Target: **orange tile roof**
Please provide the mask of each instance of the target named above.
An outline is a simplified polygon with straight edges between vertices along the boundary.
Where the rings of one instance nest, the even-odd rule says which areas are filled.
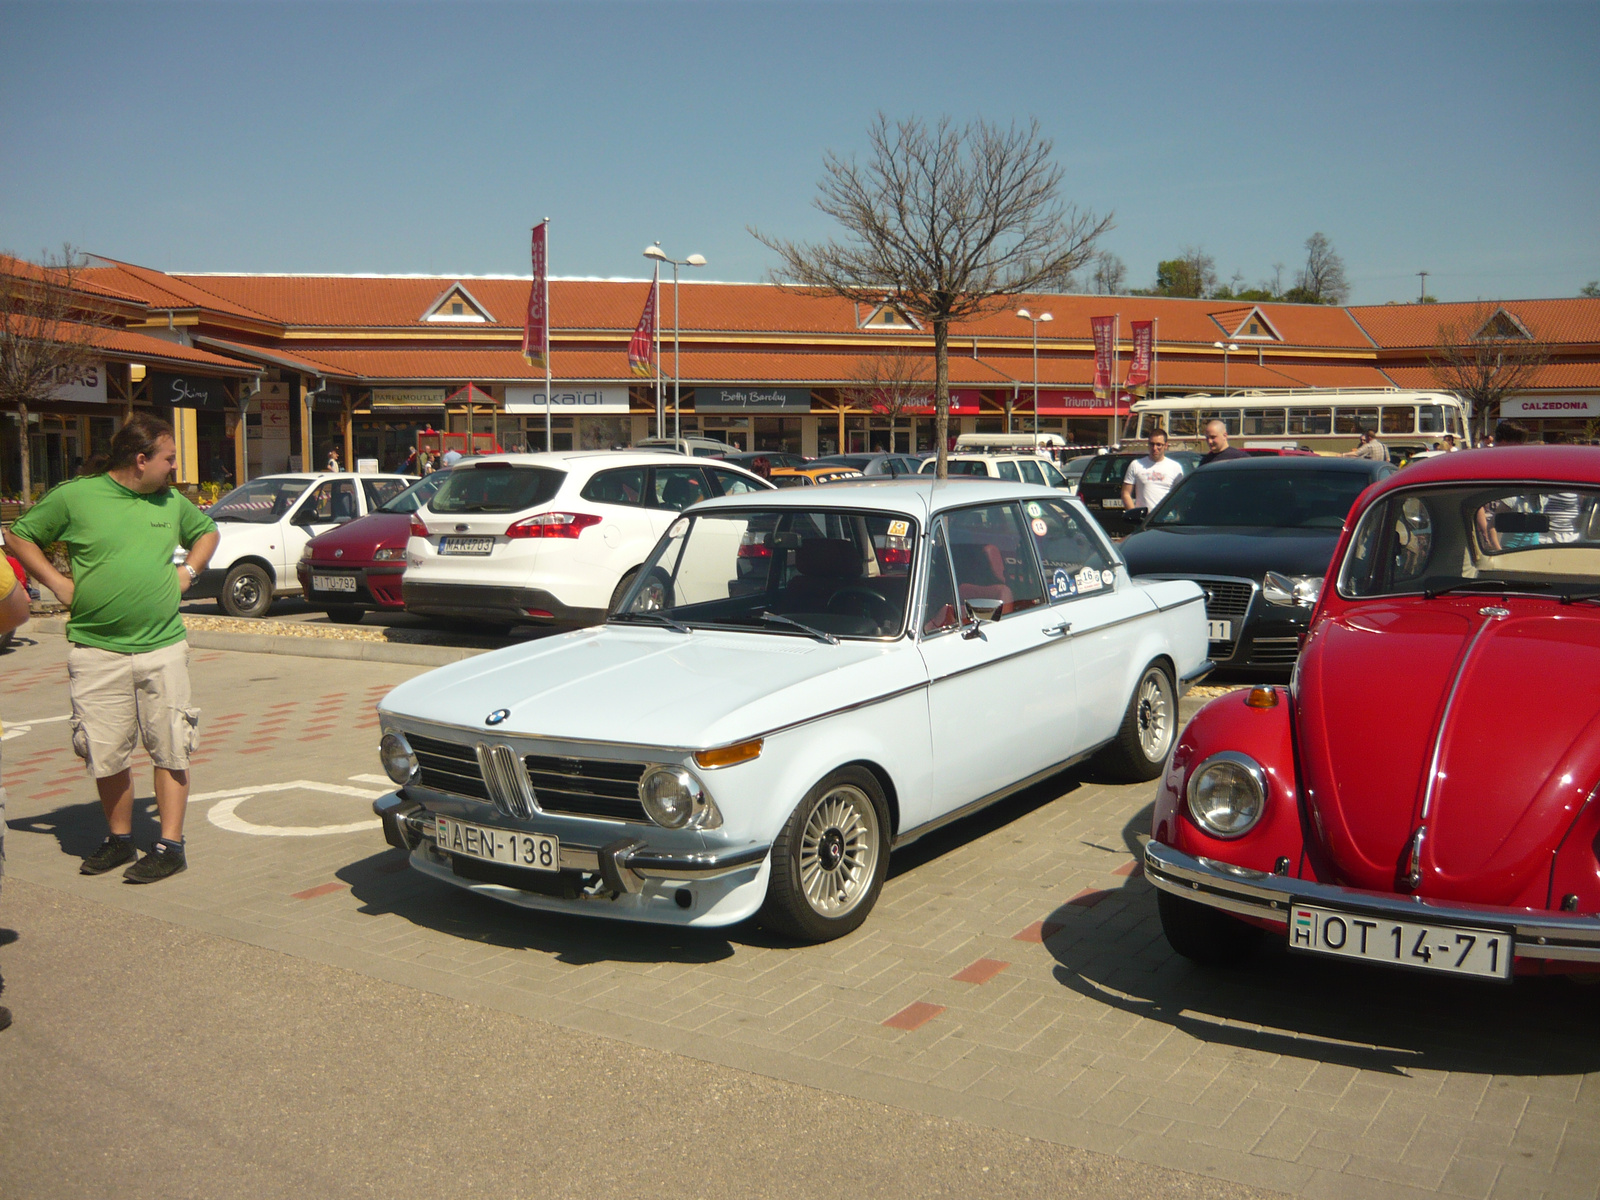
[[[1474,333],[1501,306],[1518,318],[1535,337],[1546,344],[1600,344],[1600,298],[1579,297],[1562,299],[1487,301],[1456,303],[1368,306],[1350,308],[1350,313],[1372,337],[1384,349],[1423,348],[1438,345],[1440,325],[1452,324]]]
[[[256,374],[260,369],[251,364],[121,328],[64,322],[40,330],[16,314],[0,314],[0,319],[13,331],[29,337],[39,336],[51,341],[72,342],[81,341],[101,352],[109,359],[116,361],[208,367],[215,373],[234,375]]]
[[[1600,361],[1564,361],[1547,363],[1538,370],[1530,386],[1539,389],[1576,389],[1591,390],[1600,389]],[[1421,389],[1436,389],[1441,387],[1426,365],[1414,366],[1387,366],[1384,371],[1400,386]]]
[[[103,264],[87,268],[82,272],[86,278],[102,287],[112,288],[135,297],[155,309],[202,309],[226,315],[271,322],[272,318],[177,276],[95,255],[94,262]]]

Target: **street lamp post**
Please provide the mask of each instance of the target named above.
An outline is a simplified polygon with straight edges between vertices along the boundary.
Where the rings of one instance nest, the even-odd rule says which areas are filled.
[[[1032,327],[1033,391],[1033,433],[1037,441],[1039,414],[1038,357],[1038,327],[1040,323],[1053,321],[1053,315],[1047,311],[1040,314],[1036,317],[1025,307],[1017,311],[1016,316],[1029,321]]]
[[[1223,352],[1223,371],[1224,399],[1228,397],[1229,393],[1228,382],[1228,354],[1239,350],[1237,344],[1217,341],[1212,344]]]
[[[701,254],[690,254],[683,260],[675,260],[667,256],[657,244],[652,244],[643,251],[645,257],[670,264],[673,269],[674,313],[674,372],[673,437],[676,441],[680,436],[681,366],[679,351],[680,318],[678,284],[680,266],[704,266],[707,260]]]

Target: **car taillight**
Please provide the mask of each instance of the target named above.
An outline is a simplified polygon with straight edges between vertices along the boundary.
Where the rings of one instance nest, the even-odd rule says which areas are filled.
[[[598,515],[552,512],[535,515],[513,524],[506,530],[505,535],[508,539],[537,538],[561,538],[576,539],[584,529],[599,524],[601,519]]]
[[[429,537],[429,532],[425,524],[413,514],[410,521],[410,537],[426,539]]]
[[[742,537],[737,554],[738,558],[769,558],[773,551],[765,533],[751,533],[747,532]]]
[[[899,548],[890,547],[880,550],[879,555],[881,564],[885,566],[904,566],[909,565],[911,558],[911,552],[909,548]]]

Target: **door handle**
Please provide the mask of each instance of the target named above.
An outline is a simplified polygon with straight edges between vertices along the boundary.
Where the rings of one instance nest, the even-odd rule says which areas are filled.
[[[1069,635],[1072,627],[1070,621],[1065,621],[1056,625],[1044,627],[1042,631],[1046,637],[1057,637]]]

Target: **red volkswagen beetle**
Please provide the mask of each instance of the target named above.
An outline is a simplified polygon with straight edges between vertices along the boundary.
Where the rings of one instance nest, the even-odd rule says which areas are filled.
[[[1145,864],[1169,943],[1180,953],[1208,964],[1242,960],[1265,931],[1298,952],[1489,979],[1600,970],[1600,449],[1516,446],[1451,454],[1424,461],[1365,490],[1348,517],[1290,686],[1236,691],[1207,705],[1184,730],[1159,788]]]
[[[448,471],[437,471],[411,484],[373,513],[310,539],[296,567],[303,595],[311,605],[325,609],[333,621],[359,622],[368,609],[403,609],[401,586],[411,514],[428,501],[448,477]]]

